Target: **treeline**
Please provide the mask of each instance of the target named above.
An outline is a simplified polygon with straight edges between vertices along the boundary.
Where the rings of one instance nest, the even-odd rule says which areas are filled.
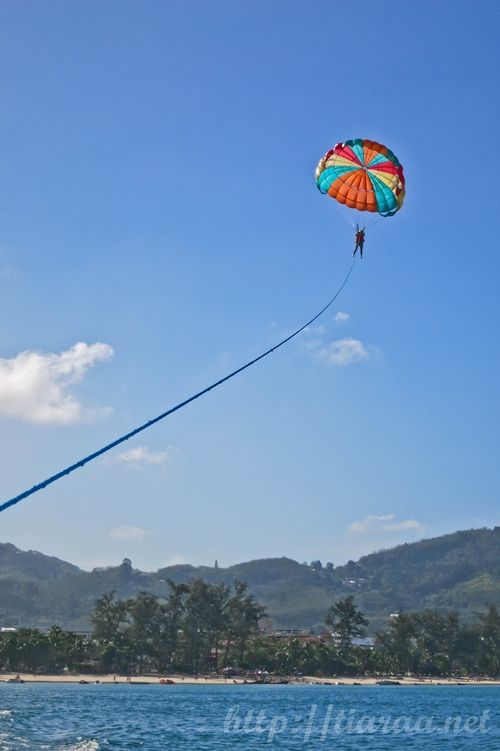
[[[421,674],[426,675],[483,675],[496,676],[500,675],[500,613],[495,606],[490,606],[486,612],[479,615],[476,622],[462,626],[456,613],[441,613],[430,610],[419,613],[400,613],[393,617],[387,629],[377,635],[376,646],[377,654],[381,654],[392,672]]]
[[[106,593],[98,599],[90,615],[93,631],[91,637],[63,631],[56,625],[45,634],[36,629],[22,629],[0,635],[0,664],[3,669],[32,672],[69,670],[82,672],[136,674],[153,671],[164,672],[178,671],[192,673],[213,670],[232,663],[242,664],[249,640],[258,633],[258,625],[266,610],[247,592],[247,584],[237,581],[231,586],[207,584],[199,578],[186,585],[168,582],[170,591],[166,599],[144,592],[134,598],[117,599],[114,593]]]
[[[246,584],[238,581],[231,587],[223,585],[211,585],[198,578],[187,585],[169,582],[170,594],[164,602],[154,595],[143,593],[132,600],[115,600],[113,594],[103,595],[96,603],[90,617],[94,628],[93,633],[94,642],[99,646],[99,668],[105,671],[138,673],[153,670],[168,672],[176,670],[194,673],[227,665],[229,661],[243,662],[248,641],[258,632],[259,622],[266,610],[248,593]]]
[[[386,628],[377,634],[374,643],[359,645],[359,638],[364,635],[368,622],[351,595],[335,602],[325,616],[325,628],[321,636],[288,638],[259,634],[259,622],[266,612],[248,591],[246,584],[236,581],[233,586],[208,584],[199,579],[186,584],[170,583],[166,599],[145,592],[130,599],[118,599],[112,592],[99,597],[91,614],[93,633],[88,636],[67,632],[54,625],[46,634],[34,629],[22,629],[0,635],[0,665],[5,671],[60,672],[65,669],[76,672],[135,674],[156,671],[160,673],[184,672],[191,673],[212,672],[226,667],[266,671],[283,675],[384,675],[406,674],[443,676],[500,675],[500,611],[493,605],[473,623],[462,624],[455,613],[441,613],[429,610],[419,613],[398,613],[391,618]]]
[[[364,634],[368,621],[356,606],[352,595],[336,602],[327,613],[325,620],[329,630],[318,639],[291,638],[286,640],[263,638],[252,640],[245,655],[245,666],[290,675],[300,673],[307,675],[388,675],[465,676],[470,675],[495,677],[500,675],[500,612],[494,605],[485,612],[479,615],[475,623],[462,625],[456,613],[444,613],[428,610],[418,613],[398,613],[391,618],[387,628],[376,635],[373,646],[358,646],[357,642]]]

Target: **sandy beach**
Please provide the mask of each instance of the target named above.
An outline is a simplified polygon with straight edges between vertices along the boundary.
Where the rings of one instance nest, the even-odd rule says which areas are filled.
[[[29,673],[6,673],[0,675],[0,683],[53,683],[76,684],[122,684],[137,685],[166,683],[164,685],[228,685],[255,684],[254,679],[239,677],[183,676],[174,674],[158,676],[147,675],[130,677],[110,674],[106,675],[74,674],[48,675],[36,675]],[[402,686],[425,685],[432,686],[469,685],[473,686],[500,685],[500,679],[439,678],[391,677],[383,679],[372,677],[325,677],[305,676],[301,678],[290,678],[286,681],[292,685],[329,685],[334,686],[343,685],[374,686],[379,680],[397,681]],[[273,683],[280,684],[280,678],[274,678]]]

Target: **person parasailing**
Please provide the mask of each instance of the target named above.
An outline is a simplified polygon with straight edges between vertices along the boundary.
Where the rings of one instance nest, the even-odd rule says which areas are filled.
[[[360,253],[360,258],[364,257],[363,256],[363,250],[365,239],[365,228],[360,228],[359,225],[356,225],[355,246],[353,254],[354,258],[358,249],[359,249]]]
[[[405,179],[403,167],[394,153],[381,143],[367,139],[351,139],[344,142],[339,142],[319,160],[315,173],[316,183],[319,191],[350,210],[362,211],[364,216],[375,213],[384,218],[392,217],[402,208],[405,196]],[[359,251],[360,258],[363,254],[366,222],[362,220],[362,228],[356,224],[355,246],[353,256]]]

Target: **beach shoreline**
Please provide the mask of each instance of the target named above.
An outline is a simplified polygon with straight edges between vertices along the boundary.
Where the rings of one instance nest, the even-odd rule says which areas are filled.
[[[268,683],[238,676],[231,677],[191,676],[174,674],[125,676],[114,674],[101,675],[83,674],[58,674],[50,675],[26,673],[0,673],[0,683],[17,684],[39,684],[43,683],[58,684],[141,685],[218,685],[222,686],[247,685],[287,685],[374,686],[385,680],[386,685],[418,686],[496,686],[500,685],[500,679],[455,678],[441,677],[426,678],[389,676],[385,677],[360,677],[344,676],[322,677],[310,676],[285,678],[273,677]]]

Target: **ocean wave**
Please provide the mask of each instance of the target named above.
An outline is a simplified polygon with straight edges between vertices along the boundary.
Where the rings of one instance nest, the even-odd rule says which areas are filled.
[[[80,741],[76,743],[68,746],[64,746],[60,751],[99,751],[100,745],[97,740],[93,739],[89,739]]]
[[[12,716],[13,712],[13,710],[7,709],[0,709],[0,717],[8,717]]]

